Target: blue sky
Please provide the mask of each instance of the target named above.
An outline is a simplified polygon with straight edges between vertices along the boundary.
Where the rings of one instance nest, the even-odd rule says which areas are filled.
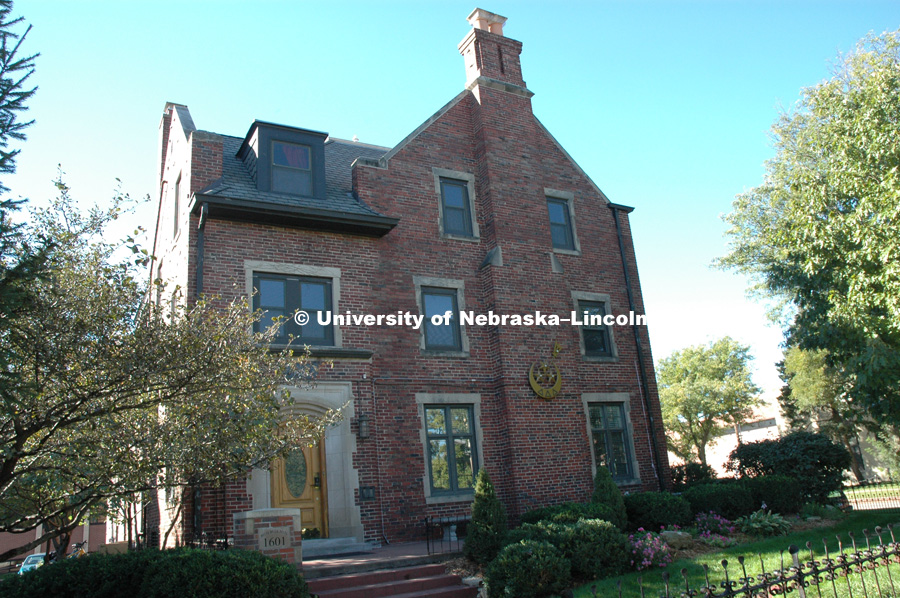
[[[744,278],[708,267],[727,250],[720,215],[728,211],[735,194],[761,183],[764,161],[772,155],[767,131],[781,110],[793,107],[802,88],[824,80],[839,53],[851,51],[860,37],[900,27],[897,2],[625,2],[518,2],[493,0],[479,6],[508,17],[505,34],[524,43],[522,65],[537,116],[613,202],[634,206],[632,225],[655,359],[684,347],[730,335],[753,348],[756,381],[772,395],[780,385],[774,365],[780,357],[781,330],[768,325],[763,305],[746,297]],[[466,74],[456,46],[470,28],[465,18],[476,5],[471,2],[128,1],[18,1],[14,10],[34,26],[26,50],[40,52],[34,82],[40,87],[29,112],[36,122],[22,148],[17,175],[6,178],[13,193],[39,203],[54,195],[51,182],[60,163],[75,196],[86,205],[110,199],[118,177],[132,197],[155,196],[157,129],[165,101],[187,103],[199,129],[242,136],[254,118],[330,132],[333,136],[393,146],[463,88]],[[131,221],[153,228],[154,209],[145,205]]]

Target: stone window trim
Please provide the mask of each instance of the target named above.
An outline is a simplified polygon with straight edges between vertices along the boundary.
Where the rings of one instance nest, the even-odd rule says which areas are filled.
[[[593,439],[592,434],[589,408],[591,404],[614,403],[623,405],[625,418],[626,432],[626,440],[632,474],[632,478],[615,480],[616,484],[620,486],[633,486],[641,483],[639,466],[635,450],[634,440],[635,436],[631,415],[631,394],[626,392],[617,392],[615,393],[582,393],[581,398],[583,408],[589,452],[591,456],[592,466],[592,474],[596,476],[597,466],[596,459],[592,446]]]
[[[287,263],[249,260],[244,260],[247,299],[252,311],[253,299],[253,283],[254,273],[266,273],[282,275],[290,275],[331,279],[332,283],[331,293],[332,297],[332,309],[334,313],[339,312],[340,298],[340,288],[341,272],[340,268],[315,266]],[[330,349],[342,347],[342,336],[340,326],[332,324],[334,345],[322,346]],[[286,348],[286,345],[272,344],[272,349]],[[291,348],[302,349],[303,343],[297,342]]]
[[[553,247],[552,252],[565,255],[582,256],[582,252],[577,231],[575,212],[575,196],[573,192],[548,188],[544,188],[544,195],[546,199],[553,199],[565,201],[568,208],[569,221],[574,249],[559,248]]]
[[[606,356],[596,355],[586,355],[584,338],[580,326],[578,331],[580,351],[582,356],[582,361],[593,362],[618,362],[618,353],[615,339],[614,326],[607,326],[608,335],[611,355]],[[591,301],[603,303],[608,314],[612,314],[610,295],[602,293],[575,291],[571,292],[574,311],[579,311],[579,301]]]
[[[438,226],[442,238],[472,242],[480,242],[480,235],[476,211],[475,176],[469,173],[436,167],[432,167],[438,210]],[[471,236],[444,233],[443,201],[441,186],[441,179],[453,179],[466,183],[472,232]]]
[[[475,454],[477,463],[479,468],[484,466],[483,449],[483,432],[481,426],[482,419],[481,406],[481,395],[474,393],[416,393],[415,398],[417,410],[417,419],[419,427],[420,445],[423,451],[422,465],[423,469],[423,486],[426,505],[448,503],[472,503],[473,491],[458,492],[449,494],[443,493],[432,495],[430,482],[427,443],[427,433],[425,421],[425,405],[457,405],[471,407],[474,415]]]
[[[422,287],[432,287],[456,290],[457,308],[459,312],[466,310],[465,301],[465,290],[464,281],[457,279],[450,279],[422,276],[413,276],[416,302],[420,314],[424,316],[425,312],[424,303],[422,295]],[[457,351],[451,350],[438,350],[426,348],[425,325],[424,320],[419,332],[420,336],[419,341],[420,354],[432,356],[451,357],[470,357],[470,346],[465,327],[460,321],[459,326],[459,331],[461,350]]]

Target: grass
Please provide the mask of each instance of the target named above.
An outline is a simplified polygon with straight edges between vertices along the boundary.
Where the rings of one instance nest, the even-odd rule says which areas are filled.
[[[699,590],[705,583],[703,564],[709,567],[710,582],[717,583],[725,579],[721,560],[728,560],[728,575],[731,580],[744,576],[737,558],[744,555],[748,575],[754,576],[760,573],[760,558],[767,572],[781,569],[783,557],[785,569],[792,565],[791,556],[786,549],[793,544],[801,548],[800,561],[809,560],[809,551],[804,547],[807,541],[811,542],[816,558],[823,556],[822,539],[827,539],[829,553],[833,555],[838,551],[835,535],[840,535],[843,542],[850,546],[850,540],[846,532],[853,532],[859,544],[865,547],[865,540],[861,531],[867,528],[874,537],[874,527],[900,523],[900,509],[852,513],[828,527],[812,529],[732,547],[699,556],[694,559],[684,559],[676,561],[664,569],[652,569],[589,583],[575,590],[575,598],[593,598],[592,586],[596,586],[596,596],[609,597],[619,596],[617,582],[621,581],[622,598],[641,597],[639,577],[643,580],[644,596],[665,596],[665,585],[660,574],[667,570],[670,576],[670,594],[676,596],[685,589],[685,579],[681,573],[682,568],[686,570],[687,579],[692,589]],[[857,575],[853,575],[852,596],[864,596],[862,582]],[[900,567],[892,564],[891,569],[896,591],[900,591]],[[837,581],[838,597],[848,596],[846,579]],[[873,595],[875,580],[869,572],[864,579],[870,595]],[[829,587],[822,586],[823,596],[833,596],[829,581]],[[886,543],[891,541],[886,529],[882,536]],[[883,573],[878,577],[882,584],[887,583]],[[900,524],[894,535],[900,540]],[[810,590],[809,596],[817,595],[814,590]],[[872,541],[877,545],[877,538],[871,537]]]

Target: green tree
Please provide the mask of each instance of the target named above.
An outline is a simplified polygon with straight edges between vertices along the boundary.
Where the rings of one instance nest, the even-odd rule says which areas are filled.
[[[900,425],[900,268],[900,237],[897,233],[900,222],[900,122],[900,37],[896,31],[864,38],[852,54],[841,57],[830,79],[803,91],[797,109],[780,117],[771,129],[776,156],[767,162],[764,183],[736,197],[732,212],[724,218],[729,223],[730,251],[718,264],[752,276],[757,291],[778,301],[789,328],[789,342],[805,350],[827,350],[826,362],[853,385],[853,398],[864,406],[872,419]]]
[[[606,467],[602,466],[598,466],[594,481],[594,490],[591,498],[591,502],[609,506],[613,513],[616,520],[611,522],[620,529],[625,529],[627,522],[627,514],[623,496],[621,491],[612,479],[612,475]]]
[[[481,468],[478,473],[476,480],[474,499],[472,506],[472,520],[468,527],[464,548],[465,555],[472,560],[481,564],[486,564],[495,558],[502,547],[507,530],[507,519],[505,509],[496,494],[486,468]]]
[[[851,456],[851,469],[857,480],[861,481],[865,478],[863,465],[853,447],[859,443],[858,433],[862,427],[861,423],[865,415],[849,395],[851,386],[842,375],[828,364],[827,352],[823,350],[803,350],[797,347],[791,347],[785,352],[784,368],[789,380],[791,401],[799,412],[807,415],[810,420],[816,423],[818,430],[840,443]]]
[[[28,230],[55,239],[41,276],[29,283],[29,306],[8,319],[2,334],[10,374],[0,386],[0,531],[22,532],[43,525],[44,533],[20,551],[61,535],[62,539],[91,510],[111,499],[164,487],[176,489],[191,483],[217,482],[261,466],[320,435],[324,423],[295,412],[287,388],[309,384],[315,370],[303,356],[268,351],[277,326],[258,334],[251,332],[256,318],[244,301],[203,300],[176,308],[152,305],[146,299],[156,295],[142,265],[149,259],[130,239],[122,244],[105,242],[107,225],[119,215],[123,197],[107,210],[77,211],[66,186],[59,182],[60,196],[48,209],[34,212]],[[118,258],[127,247],[138,257]],[[0,553],[3,561],[16,551]]]
[[[706,450],[724,426],[735,426],[748,419],[754,407],[759,406],[759,388],[752,382],[749,366],[750,356],[748,347],[741,345],[728,336],[707,345],[692,346],[676,352],[660,361],[657,368],[657,377],[664,424],[668,431],[667,442],[669,449],[687,462],[697,460],[706,465]]]

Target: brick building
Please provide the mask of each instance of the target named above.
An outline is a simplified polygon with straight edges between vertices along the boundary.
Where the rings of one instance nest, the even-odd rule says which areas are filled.
[[[332,359],[335,367],[322,372],[314,389],[294,392],[298,404],[313,413],[346,405],[342,424],[329,430],[319,446],[293,455],[268,471],[258,470],[222,489],[198,488],[184,518],[186,532],[225,530],[233,512],[280,506],[302,509],[305,527],[316,527],[326,536],[372,542],[422,539],[424,516],[465,514],[470,510],[474,474],[485,466],[512,518],[541,505],[589,499],[596,465],[606,463],[623,490],[657,490],[667,479],[668,467],[647,331],[644,325],[573,325],[537,319],[533,326],[467,322],[459,312],[488,315],[621,315],[644,313],[627,207],[611,203],[533,114],[520,63],[521,43],[503,36],[503,17],[478,9],[469,16],[472,28],[459,45],[467,76],[466,88],[393,148],[331,138],[325,133],[255,120],[243,138],[197,130],[186,105],[167,103],[160,126],[160,205],[156,235],[157,276],[186,290],[188,300],[203,294],[234,295],[239,288],[271,316],[307,311],[313,322],[302,327],[288,319],[284,329],[312,347],[313,359]],[[427,316],[419,329],[409,325],[318,324],[317,313]],[[449,322],[431,324],[430,316],[455,312]]]

